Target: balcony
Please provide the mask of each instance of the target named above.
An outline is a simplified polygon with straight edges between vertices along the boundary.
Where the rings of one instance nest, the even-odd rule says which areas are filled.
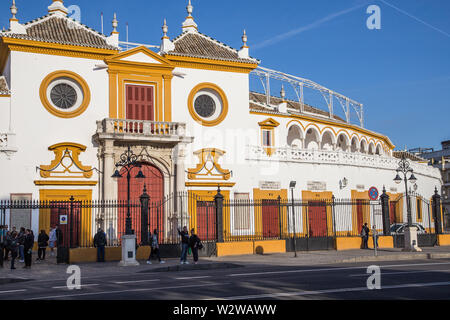
[[[185,142],[190,143],[194,138],[185,136],[186,126],[184,123],[170,122],[162,122],[142,120],[136,120],[114,119],[107,118],[97,122],[97,126],[96,137],[100,140],[117,140],[133,142],[145,142],[174,143]]]
[[[259,146],[247,146],[246,151],[246,160],[271,161],[298,163],[327,164],[332,165],[341,165],[363,167],[382,169],[395,170],[398,168],[399,159],[398,158],[367,154],[338,151],[301,149],[288,147],[272,148],[273,153],[269,156],[263,147]],[[425,164],[412,162],[411,167],[416,173],[431,177],[440,179],[441,177],[439,170]]]

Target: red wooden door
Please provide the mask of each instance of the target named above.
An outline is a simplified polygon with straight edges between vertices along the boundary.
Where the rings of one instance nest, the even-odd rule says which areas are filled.
[[[161,237],[163,234],[163,230],[164,212],[162,204],[164,196],[164,180],[162,172],[157,168],[152,165],[143,163],[141,168],[135,167],[130,172],[131,179],[130,180],[130,212],[132,220],[132,227],[138,239],[139,244],[141,240],[141,221],[140,196],[143,194],[144,184],[146,185],[147,192],[150,197],[150,212],[149,223],[152,230],[158,228]],[[122,176],[118,182],[118,195],[119,205],[118,223],[119,239],[125,232],[127,209],[127,172],[124,167],[120,172]],[[138,173],[140,169],[146,178],[140,179],[135,178]],[[153,210],[155,203],[159,203],[160,205],[159,211]],[[156,219],[158,219],[158,224]]]
[[[308,209],[309,231],[309,237],[323,237],[327,236],[327,217],[326,206],[325,202],[314,202],[308,202]]]
[[[214,201],[197,201],[196,209],[197,217],[197,234],[199,238],[203,241],[210,240],[216,240],[216,220],[215,205]]]
[[[392,224],[396,222],[395,219],[396,221],[396,203],[394,202],[390,202],[390,224]]]
[[[127,85],[126,88],[127,92],[126,97],[126,115],[127,119],[140,120],[154,120],[154,94],[153,87],[149,86]]]
[[[80,246],[80,241],[79,236],[81,232],[81,202],[72,202],[72,212],[71,209],[71,202],[51,202],[50,209],[50,222],[51,226],[58,225],[58,226],[62,233],[62,239],[63,237],[62,245],[66,247],[72,246],[72,248]],[[64,216],[67,218],[66,223],[61,223],[61,217]],[[72,228],[72,234],[69,233]]]
[[[363,223],[364,223],[363,210],[363,201],[361,200],[357,200],[357,225],[359,229],[358,231],[361,231]]]
[[[278,200],[262,200],[262,219],[263,237],[267,238],[278,237],[280,232],[279,231],[280,227],[279,225],[278,204]]]

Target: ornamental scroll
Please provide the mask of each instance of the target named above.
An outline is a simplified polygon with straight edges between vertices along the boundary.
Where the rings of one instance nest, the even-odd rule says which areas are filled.
[[[226,152],[218,149],[210,148],[205,149],[201,149],[193,153],[199,158],[199,163],[196,168],[192,169],[188,169],[188,179],[193,180],[209,180],[213,179],[218,180],[229,180],[231,175],[230,170],[223,169],[218,162],[219,158],[225,154]]]

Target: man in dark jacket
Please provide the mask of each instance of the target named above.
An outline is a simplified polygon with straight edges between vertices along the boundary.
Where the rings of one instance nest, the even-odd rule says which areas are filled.
[[[19,262],[24,262],[24,244],[26,236],[26,232],[24,227],[21,227],[19,233],[17,237],[19,245]]]
[[[31,268],[32,258],[32,251],[34,244],[34,236],[29,228],[26,231],[26,235],[24,243],[24,250],[25,264],[24,268]]]
[[[191,229],[191,235],[189,239],[189,245],[192,251],[193,256],[194,264],[197,264],[198,262],[198,254],[199,246],[201,242],[199,238],[195,233],[195,228]]]
[[[12,232],[7,238],[7,242],[6,246],[11,253],[11,270],[16,269],[14,265],[14,263],[18,253],[18,249],[19,245],[16,232]]]
[[[186,261],[187,259],[187,254],[189,246],[189,235],[188,230],[186,226],[184,226],[182,232],[178,227],[178,232],[181,237],[181,241],[182,251],[180,261],[181,264],[190,264]]]
[[[106,239],[106,235],[104,231],[100,228],[99,227],[98,231],[94,237],[94,245],[97,249],[97,262],[105,262],[105,247],[107,243]]]
[[[46,233],[45,230],[41,230],[41,232],[38,237],[38,256],[37,260],[45,260],[46,250],[46,249],[48,245],[49,237]]]
[[[367,225],[367,223],[365,223],[362,227],[361,234],[363,242],[363,249],[368,249],[368,240],[370,231]]]

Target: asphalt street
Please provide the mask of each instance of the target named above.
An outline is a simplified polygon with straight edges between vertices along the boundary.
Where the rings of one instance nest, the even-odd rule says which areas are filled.
[[[444,300],[449,299],[450,285],[450,259],[438,259],[434,260],[392,261],[376,263],[380,268],[380,289],[368,289],[367,282],[370,275],[366,269],[374,263],[361,263],[292,267],[254,265],[223,269],[162,272],[127,272],[122,274],[81,277],[81,289],[68,290],[66,281],[55,277],[55,280],[42,280],[36,279],[24,281],[16,278],[14,283],[0,283],[0,299],[39,300],[156,300],[274,300],[315,299],[323,300],[334,299],[386,299],[390,300],[417,299],[431,299]]]

